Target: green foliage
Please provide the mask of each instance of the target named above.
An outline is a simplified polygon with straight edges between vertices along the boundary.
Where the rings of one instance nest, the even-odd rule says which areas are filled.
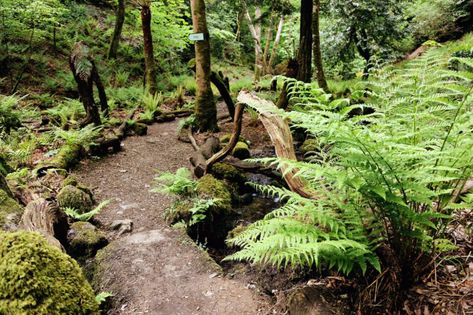
[[[104,201],[103,201],[96,207],[92,210],[88,212],[82,213],[74,208],[66,207],[62,209],[66,215],[76,220],[85,222],[90,220],[95,216],[101,212],[110,202],[110,200],[106,200]]]
[[[54,123],[60,127],[63,128],[69,124],[76,124],[85,113],[83,105],[79,100],[73,99],[65,99],[65,101],[60,103],[53,107],[46,110],[46,113],[52,118]]]
[[[0,133],[5,131],[6,132],[10,132],[11,129],[21,126],[20,118],[20,114],[17,110],[17,104],[20,99],[14,95],[6,96],[0,95]]]
[[[96,295],[95,299],[98,304],[100,305],[106,301],[109,297],[113,297],[114,295],[113,293],[106,291],[102,292],[100,292],[100,293]]]
[[[186,168],[180,168],[174,173],[167,172],[160,175],[154,179],[157,183],[158,187],[153,189],[152,192],[156,192],[174,195],[189,196],[194,193],[196,188],[197,184],[192,178],[191,172]]]
[[[141,115],[141,118],[145,119],[154,120],[155,116],[159,111],[159,106],[163,103],[164,99],[162,93],[157,93],[153,95],[146,91],[145,91],[142,97],[142,102],[144,111]]]
[[[64,141],[66,145],[74,146],[79,145],[87,148],[94,144],[94,142],[100,135],[102,127],[96,127],[92,125],[88,125],[81,129],[73,129],[68,131],[58,128],[55,129],[54,132],[56,139],[60,139]]]
[[[273,110],[291,121],[294,126],[305,129],[310,136],[317,139],[317,155],[307,162],[299,162],[277,159],[262,159],[261,162],[298,170],[298,174],[317,192],[318,200],[309,200],[279,188],[260,187],[265,192],[285,200],[285,205],[269,214],[264,219],[249,226],[246,230],[228,242],[243,249],[227,259],[247,260],[284,266],[288,264],[307,266],[319,265],[323,262],[345,273],[349,273],[356,264],[364,271],[369,263],[379,270],[375,249],[381,244],[392,251],[392,258],[387,262],[402,269],[403,281],[414,282],[423,264],[412,264],[413,261],[429,261],[434,253],[449,248],[442,240],[442,232],[450,220],[453,193],[458,187],[462,187],[473,172],[473,141],[471,135],[473,128],[470,105],[473,100],[471,85],[471,74],[446,70],[447,59],[443,48],[434,48],[422,57],[399,68],[389,68],[379,73],[376,78],[368,83],[368,90],[359,94],[370,93],[369,102],[359,105],[374,108],[374,114],[350,117],[351,107],[344,102],[328,101],[318,89],[307,93],[309,86],[303,85],[304,89],[292,89],[293,100],[297,100],[296,111],[288,112]]]
[[[95,300],[95,295],[90,285],[85,278],[78,264],[70,257],[63,253],[59,249],[48,244],[44,238],[39,233],[22,232],[8,233],[0,232],[0,314],[81,314],[86,315],[99,314],[98,304]]]

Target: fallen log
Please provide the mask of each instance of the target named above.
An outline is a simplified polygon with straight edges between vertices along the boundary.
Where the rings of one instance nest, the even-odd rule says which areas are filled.
[[[63,251],[65,251],[61,243],[56,236],[57,226],[61,226],[64,230],[64,223],[67,227],[67,221],[65,218],[61,218],[61,214],[59,210],[52,202],[42,198],[38,198],[28,204],[26,207],[21,220],[20,227],[22,229],[33,232],[37,232],[43,235],[50,244],[57,247]]]
[[[282,160],[281,167],[281,171],[288,186],[291,190],[306,198],[317,199],[318,197],[316,193],[301,177],[297,176],[298,170],[293,168],[289,168],[284,164],[284,160],[297,161],[291,132],[288,121],[279,115],[274,113],[272,109],[277,109],[274,103],[260,98],[246,91],[241,91],[238,97],[238,101],[247,105],[255,109],[259,112],[259,117],[268,133],[275,148],[277,157]]]
[[[205,175],[207,167],[207,159],[211,158],[219,149],[220,145],[220,140],[216,137],[212,136],[207,138],[205,142],[202,146],[198,147],[199,149],[190,157],[190,161],[193,166],[193,172],[196,177],[199,178]]]

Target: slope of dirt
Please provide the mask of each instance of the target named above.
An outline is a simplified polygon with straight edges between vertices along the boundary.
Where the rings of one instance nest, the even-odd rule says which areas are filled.
[[[162,124],[156,124],[150,127],[148,137],[132,137],[124,140],[122,152],[98,161],[85,161],[77,171],[78,177],[93,189],[97,200],[111,199],[111,204],[96,218],[106,226],[115,220],[130,219],[135,223],[133,233],[116,238],[98,255],[100,263],[94,279],[99,290],[110,291],[115,295],[114,302],[109,314],[262,314],[265,308],[263,300],[255,292],[248,289],[246,284],[223,276],[217,264],[210,259],[207,253],[197,247],[185,233],[169,227],[164,220],[163,213],[173,200],[169,197],[149,192],[157,170],[164,171],[174,171],[180,167],[188,166],[187,158],[192,150],[191,146],[176,140],[177,122]]]

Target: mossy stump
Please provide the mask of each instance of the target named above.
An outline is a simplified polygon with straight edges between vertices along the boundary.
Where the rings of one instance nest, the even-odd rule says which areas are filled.
[[[17,201],[10,197],[5,191],[0,189],[0,230],[12,230],[16,229],[18,223],[20,222],[22,213],[23,213],[23,208],[19,205]]]
[[[241,142],[238,142],[232,152],[232,155],[237,158],[242,160],[245,159],[250,158],[251,154],[250,153],[248,144],[240,141]]]
[[[82,214],[88,212],[92,209],[94,203],[92,198],[90,194],[82,189],[71,185],[67,185],[61,189],[57,196],[58,205],[62,208],[72,208],[76,210]]]
[[[45,314],[52,315],[66,314],[75,315],[99,315],[99,307],[95,299],[95,295],[76,261],[56,248],[48,244],[41,234],[21,231],[13,233],[5,232],[0,232],[0,314],[31,315],[41,315]]]
[[[69,247],[68,252],[74,257],[86,258],[93,257],[98,250],[102,248],[108,244],[108,240],[106,238],[104,233],[98,230],[95,226],[90,223],[86,222],[76,222],[72,224],[68,234]]]

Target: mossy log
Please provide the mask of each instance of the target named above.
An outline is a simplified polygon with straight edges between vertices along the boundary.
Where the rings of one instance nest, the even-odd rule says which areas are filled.
[[[62,216],[58,208],[52,202],[43,198],[39,198],[27,204],[21,220],[20,228],[32,232],[37,232],[43,235],[50,245],[54,246],[64,251],[64,248],[56,236],[56,234],[60,234],[58,230],[67,231],[67,222],[66,218]],[[65,238],[65,235],[61,236]]]
[[[259,109],[259,117],[268,133],[275,148],[277,157],[283,161],[288,160],[297,161],[291,132],[288,121],[266,109],[271,108],[271,107],[276,108],[274,103],[260,98],[248,92],[242,91],[238,97],[238,101]],[[301,177],[296,175],[298,172],[298,168],[291,168],[282,162],[281,168],[286,182],[290,189],[304,197],[312,199],[317,199],[318,197],[316,193]]]

